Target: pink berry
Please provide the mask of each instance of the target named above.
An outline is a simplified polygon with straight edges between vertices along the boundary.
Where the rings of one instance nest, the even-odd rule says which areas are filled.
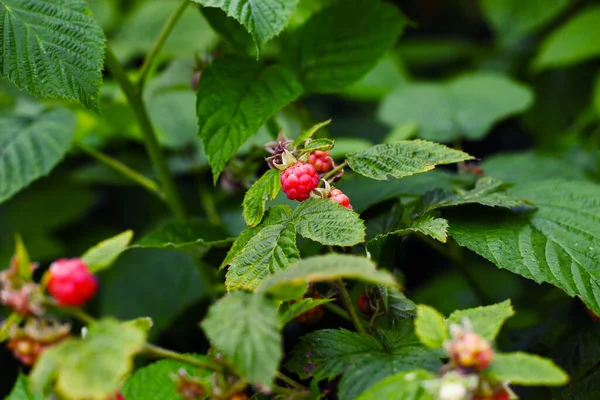
[[[352,205],[351,207],[350,201],[347,195],[344,194],[341,190],[334,188],[332,188],[329,194],[329,198],[333,201],[339,204],[348,209],[353,210]]]
[[[311,153],[308,160],[308,163],[313,165],[318,173],[324,173],[330,171],[333,166],[333,161],[330,155],[329,151],[324,151],[316,150]]]
[[[304,164],[300,162],[296,162],[281,172],[280,178],[282,189],[288,198],[288,199],[293,200],[303,201],[309,198],[310,192],[314,189],[318,187],[319,181],[319,176],[313,165],[309,164]]]
[[[94,296],[98,287],[98,281],[95,275],[90,272],[86,264],[78,257],[73,259],[60,259],[51,264],[49,272],[48,291],[61,305],[70,306],[81,306]]]

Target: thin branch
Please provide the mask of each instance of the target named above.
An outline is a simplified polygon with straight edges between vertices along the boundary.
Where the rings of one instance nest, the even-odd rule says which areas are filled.
[[[139,77],[136,84],[139,93],[141,92],[146,79],[150,72],[153,64],[158,55],[164,46],[167,40],[177,23],[181,18],[190,2],[190,0],[181,0],[181,1],[177,8],[169,18],[158,37],[152,48],[146,57],[141,68]]]
[[[141,174],[123,163],[110,156],[84,144],[78,142],[77,147],[89,155],[105,165],[111,168],[133,181],[139,184],[153,194],[157,195],[160,199],[165,200],[164,194],[161,191],[157,183]]]
[[[161,183],[165,199],[174,216],[178,219],[185,219],[185,211],[176,189],[174,181],[158,142],[156,134],[151,123],[140,93],[127,76],[121,64],[116,57],[109,45],[107,45],[105,63],[114,78],[120,86],[128,100],[131,108],[138,121],[147,151]]]

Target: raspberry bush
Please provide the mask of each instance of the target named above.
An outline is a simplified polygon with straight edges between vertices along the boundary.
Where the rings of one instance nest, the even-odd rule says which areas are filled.
[[[598,72],[600,8],[592,0],[471,0],[462,2],[374,0],[0,0],[0,276],[0,398],[11,400],[235,400],[258,399],[423,400],[598,399],[600,314],[600,80]]]

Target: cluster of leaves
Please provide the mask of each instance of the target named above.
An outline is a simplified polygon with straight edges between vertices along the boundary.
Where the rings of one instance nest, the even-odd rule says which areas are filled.
[[[567,388],[524,392],[544,398],[594,398],[593,380],[600,357],[598,333],[583,309],[600,316],[600,185],[599,117],[600,82],[593,59],[600,55],[600,9],[586,1],[477,1],[482,17],[468,15],[468,7],[452,10],[465,25],[488,25],[493,50],[470,42],[419,40],[419,29],[428,30],[423,5],[407,7],[407,18],[393,2],[381,0],[135,0],[1,0],[0,5],[0,183],[0,262],[7,262],[12,250],[11,235],[21,233],[33,258],[44,261],[79,253],[103,283],[99,299],[88,308],[102,319],[91,321],[85,338],[71,338],[44,352],[28,377],[19,376],[9,400],[34,399],[53,390],[68,399],[106,399],[119,389],[127,399],[179,398],[172,375],[182,368],[197,378],[211,398],[223,398],[251,387],[257,395],[324,396],[334,390],[340,399],[433,398],[423,383],[434,379],[442,366],[440,347],[448,336],[448,323],[468,317],[477,333],[493,342],[512,310],[509,303],[455,311],[512,297],[524,312],[505,328],[511,335],[499,336],[498,347],[542,353],[555,359],[574,380]],[[335,185],[351,198],[354,212],[326,199],[310,199],[298,204],[283,199],[278,170],[267,169],[261,144],[276,139],[281,128],[295,146],[328,151],[347,174]],[[563,385],[567,375],[551,361],[522,352],[499,353],[487,373],[490,380],[524,386]],[[282,344],[299,336],[294,318],[316,307],[327,307],[327,325],[303,336],[289,355]],[[506,136],[512,151],[527,133],[541,149],[491,156],[482,162],[483,175],[471,161],[495,151],[495,138]],[[205,356],[156,350],[149,341],[176,346],[192,333],[194,340],[184,351],[199,352],[205,347],[196,331],[199,320],[212,350]],[[371,295],[372,315],[359,315],[352,303],[365,288]],[[170,358],[134,370],[133,358],[143,353]],[[403,293],[404,273],[414,301],[432,305],[451,315],[446,319],[431,307],[414,305]],[[7,313],[0,336],[4,340],[20,317]],[[144,320],[123,321],[148,315],[155,322],[151,331]],[[282,366],[303,381],[299,384],[281,372]],[[309,287],[324,297],[304,298]],[[428,249],[439,251],[444,261],[432,257]],[[112,234],[87,253],[82,250]],[[449,269],[426,268],[433,261]],[[314,122],[332,117],[332,124]],[[136,241],[130,228],[142,233]],[[410,27],[408,38],[398,39]]]

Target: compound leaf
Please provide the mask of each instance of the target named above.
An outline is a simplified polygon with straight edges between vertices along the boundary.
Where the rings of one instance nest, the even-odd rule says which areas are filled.
[[[0,203],[8,199],[35,180],[48,174],[64,157],[71,145],[76,123],[76,117],[67,109],[55,109],[32,118],[24,117],[8,117],[0,118]]]
[[[246,57],[226,55],[214,61],[203,73],[198,86],[197,111],[199,135],[203,142],[213,173],[215,182],[223,169],[227,160],[234,155],[244,142],[259,131],[261,126],[281,108],[297,98],[302,93],[302,88],[291,71],[278,65],[265,66]]]
[[[365,231],[364,222],[360,219],[356,213],[328,199],[310,199],[301,203],[294,211],[293,218],[297,230],[300,235],[318,242],[325,245],[350,246],[360,243],[364,241]]]
[[[403,28],[405,19],[395,6],[376,0],[352,0],[348,2],[334,4],[313,15],[307,22],[292,34],[285,48],[288,61],[296,70],[305,89],[312,92],[339,92],[359,79],[375,66],[388,49],[392,47]]]
[[[600,313],[600,274],[597,267],[600,254],[600,187],[592,183],[572,181],[548,180],[516,186],[510,193],[535,205],[537,210],[526,212],[511,212],[507,211],[481,212],[477,214],[457,213],[450,217],[450,233],[461,245],[469,248],[500,267],[536,281],[550,283],[562,289],[571,296],[579,296],[595,313]]]
[[[92,16],[85,0],[3,0],[0,4],[0,35],[2,42],[0,49],[0,73],[20,88],[25,89],[34,95],[49,98],[64,98],[78,101],[89,109],[97,111],[99,91],[102,75],[105,37],[102,30]]]
[[[569,378],[567,374],[550,360],[531,354],[519,352],[512,353],[496,354],[492,363],[486,373],[495,380],[499,382],[510,382],[508,383],[524,386],[537,386],[541,385],[552,386],[557,386],[562,385],[568,382]]]
[[[270,386],[278,369],[283,354],[280,331],[280,321],[275,303],[264,296],[240,291],[228,294],[213,305],[208,311],[208,315],[201,325],[210,340],[223,354],[234,370],[247,379],[250,383]]]
[[[243,0],[239,1],[233,0],[192,0],[206,7],[214,7],[222,9],[228,16],[233,18],[243,25],[252,36],[257,46],[261,46],[277,35],[284,29],[295,10],[299,0]]]
[[[409,141],[402,141],[391,144],[382,144],[374,146],[364,151],[348,155],[349,166],[356,172],[371,179],[382,180],[387,180],[389,175],[395,178],[400,178],[432,170],[437,165],[454,163],[473,159],[473,157],[461,151],[449,148],[443,145],[422,140],[413,140]]]
[[[133,356],[140,351],[145,343],[146,335],[144,331],[138,328],[133,324],[123,323],[110,319],[106,319],[95,322],[89,326],[85,339],[71,338],[66,340],[44,352],[36,364],[30,376],[32,387],[35,391],[41,391],[55,380],[55,390],[67,399],[74,399],[88,398],[92,400],[104,400],[115,393],[121,380],[133,367]]]
[[[258,225],[262,219],[266,209],[266,203],[268,199],[273,200],[277,195],[281,189],[280,176],[280,171],[276,169],[271,169],[264,174],[259,180],[254,183],[246,193],[243,202],[244,211],[243,212],[243,216],[247,224],[252,227]]]

